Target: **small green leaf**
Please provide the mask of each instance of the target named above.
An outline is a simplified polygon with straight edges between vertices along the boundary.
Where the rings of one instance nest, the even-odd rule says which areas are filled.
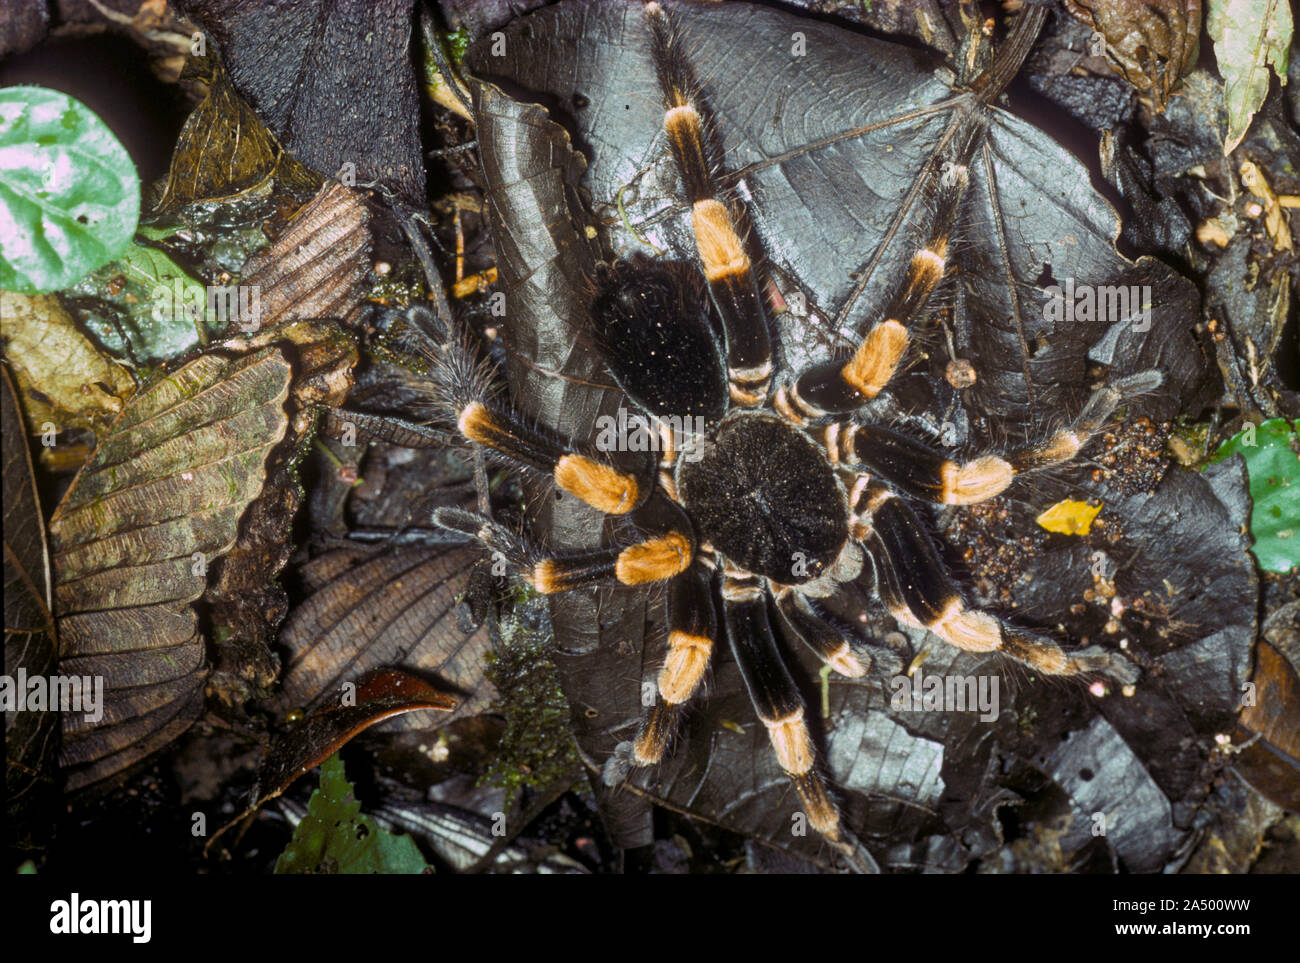
[[[61,290],[118,255],[129,242],[136,228],[140,206],[140,181],[128,153],[106,125],[87,106],[58,91],[28,86],[0,89],[0,288],[25,294]]]
[[[1284,85],[1287,79],[1288,53],[1293,31],[1293,24],[1290,0],[1210,0],[1207,30],[1213,41],[1219,69],[1225,80],[1225,104],[1229,119],[1229,127],[1224,146],[1225,156],[1235,149],[1244,137],[1255,114],[1261,106],[1268,91],[1270,64]]]
[[[222,328],[210,307],[208,290],[163,251],[132,242],[118,257],[94,271],[63,292],[65,296],[95,298],[113,305],[117,312],[106,314],[87,305],[81,305],[81,320],[105,347],[121,356],[129,357],[141,362],[166,360],[180,356],[197,344],[206,345],[209,336]]]
[[[1300,457],[1293,448],[1300,422],[1291,423],[1280,418],[1266,421],[1257,427],[1250,425],[1222,444],[1211,460],[1216,463],[1234,454],[1241,454],[1246,462],[1252,504],[1251,529],[1255,544],[1252,549],[1262,569],[1275,572],[1287,572],[1300,563]]]
[[[308,810],[276,865],[276,874],[421,874],[429,868],[410,836],[393,834],[380,828],[368,817],[360,813],[360,803],[353,797],[353,786],[347,779],[341,759],[336,753],[321,765],[321,784],[309,801]]]

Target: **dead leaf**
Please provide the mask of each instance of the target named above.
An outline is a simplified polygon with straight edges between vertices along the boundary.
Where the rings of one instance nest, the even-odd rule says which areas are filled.
[[[435,720],[439,725],[486,710],[492,699],[491,686],[483,681],[483,663],[491,644],[484,626],[467,635],[458,625],[456,599],[469,583],[469,566],[479,557],[472,549],[460,546],[411,546],[381,551],[363,547],[338,549],[312,559],[299,572],[314,593],[293,611],[279,639],[288,650],[282,692],[271,705],[281,713],[335,699],[343,680],[378,666],[398,664],[440,677],[449,689],[469,693],[453,714]],[[412,725],[428,726],[429,719],[412,719]]]
[[[456,700],[416,676],[395,669],[381,669],[341,686],[335,701],[299,721],[267,750],[247,809],[212,836],[209,846],[227,830],[285,791],[293,782],[329,757],[359,733],[380,722],[398,715],[422,709],[449,711],[457,706]]]
[[[4,630],[4,672],[13,679],[19,672],[47,678],[53,674],[57,660],[57,640],[51,608],[50,571],[43,516],[37,496],[28,441],[23,431],[17,392],[6,368],[0,367],[0,429],[3,433]],[[53,711],[5,711],[6,806],[7,844],[22,850],[39,850],[53,830],[53,812],[57,802],[55,771],[59,742],[59,716]]]
[[[319,178],[286,153],[249,104],[237,94],[216,57],[192,57],[182,73],[182,81],[201,80],[207,84],[208,94],[186,121],[175,145],[165,189],[154,213],[173,212],[195,201],[227,200],[268,186],[275,177],[289,190],[309,190],[319,184]]]
[[[55,575],[55,608],[61,637],[60,672],[102,678],[105,692],[101,719],[65,712],[63,761],[71,789],[114,775],[168,742],[191,724],[201,711],[205,644],[192,603],[206,591],[209,565],[234,545],[239,520],[263,486],[267,458],[288,427],[284,407],[293,371],[281,352],[266,350],[233,360],[207,354],[164,377],[135,397],[81,471],[51,519],[50,535]]]
[[[54,294],[30,296],[0,290],[0,334],[6,356],[25,401],[23,408],[30,434],[41,434],[48,422],[60,433],[70,428],[86,428],[101,432],[122,410],[123,404],[135,392],[135,380],[128,370],[102,355],[82,332]]]
[[[1065,0],[1066,9],[1077,19],[1091,27],[1105,38],[1107,57],[1120,73],[1139,91],[1150,96],[1157,111],[1163,111],[1181,76],[1192,67],[1196,60],[1202,17],[1202,0],[1069,0]]]

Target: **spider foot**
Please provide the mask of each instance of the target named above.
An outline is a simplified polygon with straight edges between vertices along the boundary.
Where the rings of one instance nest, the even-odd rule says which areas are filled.
[[[1140,677],[1140,670],[1123,655],[1097,645],[1093,645],[1070,654],[1070,665],[1077,673],[1100,673],[1108,676],[1123,686],[1130,686],[1136,684]]]

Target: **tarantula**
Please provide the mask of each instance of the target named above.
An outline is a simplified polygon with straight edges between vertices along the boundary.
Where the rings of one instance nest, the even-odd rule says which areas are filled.
[[[1136,671],[1120,656],[1095,647],[1076,652],[968,606],[909,501],[967,506],[999,495],[1022,473],[1073,459],[1126,397],[1158,387],[1161,373],[1149,370],[1095,390],[1073,422],[1037,443],[960,462],[891,427],[872,423],[863,409],[889,386],[915,338],[909,331],[944,276],[947,250],[968,183],[968,165],[985,132],[984,114],[972,108],[960,136],[951,139],[929,173],[932,218],[912,256],[905,276],[851,354],[793,372],[775,366],[769,314],[743,234],[739,206],[718,188],[721,165],[703,92],[667,11],[650,2],[644,6],[664,111],[663,128],[687,202],[698,259],[694,266],[636,255],[600,268],[589,325],[612,380],[663,436],[656,474],[623,470],[598,443],[568,438],[537,426],[495,398],[485,369],[466,347],[450,346],[440,354],[436,377],[441,406],[462,435],[514,465],[549,475],[559,488],[607,515],[672,519],[668,526],[642,527],[632,543],[575,554],[555,554],[479,515],[454,509],[437,509],[433,521],[482,542],[543,594],[601,585],[666,585],[669,636],[654,703],[644,715],[631,749],[631,762],[646,767],[662,759],[686,705],[700,689],[721,636],[725,636],[779,762],[796,789],[811,825],[833,843],[844,843],[839,811],[820,773],[801,697],[778,646],[776,631],[805,645],[842,676],[862,677],[872,665],[871,646],[830,619],[817,604],[871,569],[879,599],[895,618],[967,651],[1003,653],[1041,672],[1064,675],[1099,671],[1132,683]]]

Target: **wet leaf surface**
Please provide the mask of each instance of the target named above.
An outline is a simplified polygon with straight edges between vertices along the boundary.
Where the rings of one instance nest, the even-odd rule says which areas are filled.
[[[292,155],[286,153],[259,117],[257,112],[237,94],[220,61],[209,57],[191,57],[181,78],[189,82],[202,81],[209,91],[185,122],[175,146],[164,192],[156,206],[155,213],[173,212],[186,205],[198,201],[229,199],[262,188],[268,188],[271,178],[279,178],[287,188],[300,190],[317,186],[316,180]]]
[[[1068,854],[1091,841],[1089,805],[1118,807],[1113,853],[1126,868],[1161,868],[1173,855],[1205,790],[1199,779],[1216,731],[1231,721],[1249,664],[1257,583],[1241,532],[1248,509],[1241,472],[1155,474],[1131,490],[1074,467],[1024,481],[1007,493],[1009,523],[1040,549],[975,593],[976,600],[1075,643],[1125,640],[1146,668],[1135,696],[1038,679],[1003,661],[977,658],[913,636],[913,648],[931,647],[925,668],[946,675],[995,675],[1003,682],[1000,714],[991,727],[964,713],[901,713],[891,707],[885,678],[831,682],[819,736],[854,829],[899,867],[961,869],[1001,845],[997,809],[1056,783]],[[511,392],[531,415],[582,438],[620,405],[582,327],[591,269],[603,250],[584,227],[599,224],[617,252],[664,250],[686,261],[694,251],[661,139],[645,30],[638,11],[612,4],[560,5],[508,26],[505,57],[471,47],[476,114],[507,310]],[[777,286],[804,295],[808,311],[780,318],[784,364],[795,369],[846,345],[845,328],[869,319],[905,263],[927,158],[959,114],[948,79],[914,52],[757,7],[674,6],[717,121],[729,183],[742,192]],[[953,411],[962,444],[974,447],[1040,433],[1047,411],[1075,411],[1097,364],[1115,376],[1156,366],[1167,378],[1161,389],[1128,407],[1157,421],[1200,408],[1212,390],[1211,374],[1192,333],[1200,308],[1194,286],[1152,258],[1129,263],[1114,250],[1117,216],[1089,187],[1086,168],[1026,122],[991,107],[989,134],[977,156],[954,260],[954,347],[979,373],[975,387],[959,396],[942,381],[945,351],[901,381],[890,416],[937,427],[935,412]],[[620,846],[649,842],[648,799],[831,865],[825,844],[791,832],[796,800],[772,756],[728,656],[717,659],[708,697],[695,707],[671,757],[601,800],[611,835]],[[557,659],[586,762],[598,768],[635,729],[642,681],[652,679],[663,650],[660,603],[642,593],[611,591],[554,598]],[[600,518],[568,499],[538,492],[528,521],[558,545],[589,546],[601,537]],[[1058,289],[1067,278],[1077,285],[1150,286],[1150,316],[1109,319],[1086,313]],[[1088,537],[1032,534],[1034,517],[1065,497],[1106,506]],[[889,629],[867,588],[842,604],[877,639]],[[796,28],[807,35],[805,58],[773,57]],[[815,665],[804,663],[805,700],[820,705]],[[1120,754],[1108,769],[1094,755],[1103,748]],[[1093,760],[1091,781],[1075,766],[1084,755]],[[1097,552],[1104,556],[1099,586],[1092,575]]]
[[[170,360],[207,341],[214,315],[209,309],[207,289],[163,251],[132,242],[120,256],[84,278],[65,292],[67,298],[95,298],[117,309],[111,321],[92,311],[87,325],[103,345],[119,357],[133,359],[136,363]]]

